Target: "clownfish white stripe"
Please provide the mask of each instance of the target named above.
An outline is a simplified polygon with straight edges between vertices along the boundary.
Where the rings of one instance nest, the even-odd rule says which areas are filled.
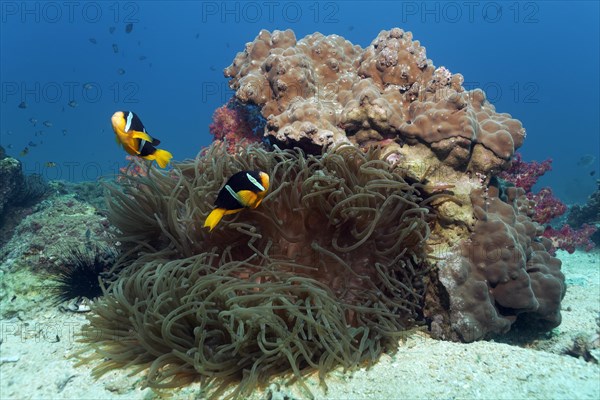
[[[252,176],[248,173],[246,173],[246,175],[249,181],[254,185],[261,191],[265,191],[265,189],[261,183],[259,182]]]
[[[241,200],[238,194],[228,185],[226,185],[225,188],[233,198],[235,198],[241,205]]]
[[[128,132],[130,129],[132,121],[133,115],[132,111],[131,113],[130,111],[127,116],[127,120],[125,128],[125,132]]]

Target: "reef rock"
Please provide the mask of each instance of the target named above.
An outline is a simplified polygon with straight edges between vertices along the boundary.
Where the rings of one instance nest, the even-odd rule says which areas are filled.
[[[291,30],[269,32],[264,30],[237,55],[225,73],[238,101],[258,106],[267,120],[264,135],[271,143],[281,147],[298,147],[316,155],[343,142],[363,148],[383,146],[382,158],[403,171],[404,177],[421,183],[422,196],[435,198],[438,193],[449,190],[453,198],[432,200],[430,204],[437,217],[428,240],[431,249],[433,272],[430,276],[423,312],[434,336],[453,340],[470,341],[505,333],[519,320],[545,331],[560,324],[560,303],[565,293],[564,277],[560,271],[560,261],[550,255],[547,241],[541,237],[542,229],[532,218],[532,203],[513,188],[504,192],[490,183],[501,172],[510,167],[515,150],[522,146],[526,131],[519,121],[504,113],[498,113],[480,89],[467,90],[462,86],[463,77],[442,66],[437,67],[427,58],[425,48],[408,32],[396,28],[382,32],[364,49],[337,35],[312,34],[298,41]]]
[[[452,333],[447,334],[449,338],[471,341],[495,334],[505,334],[517,320],[525,321],[531,327],[547,331],[561,323],[560,304],[566,290],[564,275],[560,272],[561,262],[549,254],[550,240],[540,237],[544,228],[531,220],[530,215],[533,209],[522,188],[508,188],[506,202],[499,198],[498,188],[491,187],[485,193],[481,190],[474,190],[471,195],[477,221],[469,237],[461,242],[460,251],[439,264],[439,278],[450,297],[450,325]]]
[[[3,214],[5,207],[18,197],[21,189],[24,183],[24,177],[22,171],[21,163],[17,160],[11,157],[6,156],[4,149],[0,148],[0,216]]]
[[[339,36],[314,33],[298,41],[291,30],[269,32],[263,29],[224,72],[238,100],[260,106],[262,114],[268,120],[264,135],[280,147],[300,147],[317,155],[324,148],[344,142],[351,142],[362,147],[392,142],[413,147],[423,146],[445,164],[457,170],[467,170],[484,174],[495,173],[507,167],[511,157],[523,141],[526,133],[520,122],[508,114],[498,113],[480,89],[468,91],[462,87],[463,77],[443,67],[435,68],[418,41],[413,41],[411,33],[396,28],[380,33],[367,48],[363,49]]]
[[[597,190],[588,197],[587,202],[583,206],[579,205],[573,205],[569,212],[567,219],[568,224],[575,228],[582,226],[584,224],[600,224],[600,180],[597,180]]]

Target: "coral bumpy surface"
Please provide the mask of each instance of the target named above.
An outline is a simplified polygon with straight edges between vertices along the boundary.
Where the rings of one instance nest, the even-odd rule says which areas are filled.
[[[341,142],[349,142],[362,146],[393,141],[427,148],[446,164],[454,167],[486,173],[499,170],[507,165],[515,149],[522,144],[526,132],[520,122],[509,115],[497,113],[481,90],[466,91],[462,86],[463,78],[460,74],[453,74],[444,67],[435,68],[418,41],[412,41],[412,33],[396,28],[389,31],[383,31],[365,50],[337,35],[325,36],[317,32],[298,41],[291,30],[270,32],[263,30],[252,43],[248,43],[244,52],[238,53],[233,63],[224,71],[238,100],[261,106],[263,115],[267,120],[266,135],[276,144],[289,147],[298,146],[318,153],[320,148]]]
[[[506,333],[518,318],[531,327],[542,330],[547,330],[559,325],[561,321],[560,303],[565,293],[564,276],[560,270],[561,261],[548,254],[551,247],[550,239],[540,238],[544,228],[530,219],[533,209],[522,188],[507,188],[506,201],[500,200],[497,188],[491,187],[485,192],[478,190],[471,194],[477,221],[469,238],[461,243],[460,253],[442,262],[439,277],[449,294],[451,301],[451,318],[453,331],[462,341],[470,341],[484,336],[489,333]]]
[[[426,267],[424,246],[429,233],[427,213],[416,188],[409,184],[374,150],[366,153],[350,145],[319,157],[303,155],[301,151],[268,151],[252,146],[238,149],[237,155],[229,155],[223,145],[216,144],[194,162],[176,164],[170,174],[151,169],[148,176],[129,176],[130,183],[111,189],[110,221],[121,230],[125,256],[119,278],[93,309],[85,339],[100,351],[89,357],[103,360],[94,373],[101,374],[112,368],[135,365],[148,370],[146,384],[155,388],[179,386],[197,379],[207,385],[208,394],[217,395],[231,382],[241,382],[232,396],[244,396],[258,383],[264,383],[271,375],[291,370],[298,379],[307,371],[319,370],[320,376],[337,366],[352,367],[364,362],[373,362],[383,351],[396,348],[400,334],[421,320]],[[226,176],[241,170],[269,171],[272,190],[259,208],[226,217],[211,234],[201,227]]]

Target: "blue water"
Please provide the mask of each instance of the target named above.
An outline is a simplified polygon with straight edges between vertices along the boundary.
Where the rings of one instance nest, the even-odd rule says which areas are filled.
[[[0,2],[0,78],[2,85],[0,120],[0,144],[22,161],[27,173],[41,173],[49,179],[85,180],[111,175],[125,163],[123,150],[116,145],[109,118],[116,110],[135,110],[151,133],[178,159],[194,157],[200,148],[212,142],[208,129],[212,113],[232,95],[221,72],[261,29],[293,29],[298,39],[310,33],[337,34],[365,48],[381,30],[397,26],[410,31],[427,49],[428,58],[465,77],[465,88],[482,87],[499,112],[508,112],[523,122],[528,134],[521,151],[526,160],[553,158],[553,169],[539,183],[552,186],[556,194],[565,202],[583,202],[595,188],[599,171],[599,2],[399,2],[283,2],[193,2],[189,1],[85,2]],[[577,165],[584,154],[596,157],[591,165]],[[134,24],[131,33],[124,32],[127,23]],[[28,155],[18,155],[26,146],[30,149]],[[24,100],[28,107],[24,109],[17,107]],[[56,167],[45,167],[48,161],[56,163]],[[36,128],[28,119],[38,119]],[[50,120],[52,127],[41,125]]]

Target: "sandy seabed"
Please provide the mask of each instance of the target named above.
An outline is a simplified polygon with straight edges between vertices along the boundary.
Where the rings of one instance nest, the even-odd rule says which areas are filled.
[[[467,344],[438,341],[430,338],[424,333],[417,333],[402,341],[397,352],[392,355],[384,354],[374,367],[349,372],[335,371],[327,376],[328,389],[325,393],[315,377],[309,377],[307,384],[316,399],[592,399],[600,399],[600,368],[599,364],[563,354],[578,334],[590,337],[599,332],[600,310],[600,251],[590,253],[578,252],[571,255],[559,251],[568,287],[562,306],[563,323],[546,336],[534,338],[512,337],[502,341],[483,341]],[[96,380],[90,376],[90,366],[74,367],[74,361],[68,357],[83,346],[76,342],[77,333],[86,321],[82,314],[62,314],[57,311],[47,311],[28,321],[15,318],[1,321],[0,366],[0,399],[157,399],[162,397],[148,389],[140,389],[144,375],[128,376],[128,370],[113,371]],[[285,386],[276,378],[271,385],[252,394],[251,400],[283,399],[292,400],[306,398],[306,394],[297,385]],[[171,399],[202,399],[199,386],[194,384],[171,392]]]

